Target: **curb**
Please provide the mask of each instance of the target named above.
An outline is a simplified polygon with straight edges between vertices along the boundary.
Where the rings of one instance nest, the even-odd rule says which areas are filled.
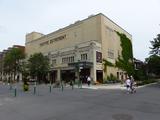
[[[141,88],[146,87],[152,85],[157,84],[157,82],[153,83],[147,84],[145,85],[139,86],[136,88]]]

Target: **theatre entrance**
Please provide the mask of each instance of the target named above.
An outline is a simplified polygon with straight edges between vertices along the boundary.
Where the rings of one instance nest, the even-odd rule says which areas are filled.
[[[71,81],[71,80],[75,80],[75,71],[73,70],[61,70],[61,80],[67,83]]]
[[[84,69],[80,69],[80,79],[82,82],[83,83],[87,83],[87,77],[90,76],[91,78],[90,73],[90,68],[82,68]]]
[[[96,70],[96,76],[97,82],[102,83],[103,83],[103,71],[101,70]]]
[[[57,78],[57,70],[52,70],[54,71],[50,71],[50,79],[51,83],[55,83]]]
[[[89,75],[92,75],[90,73],[92,66],[93,68],[93,63],[92,62],[82,61],[77,61],[79,62],[69,63],[68,66],[74,67],[75,70],[78,74],[79,72],[79,79],[83,82],[81,83],[86,83],[87,81],[87,76],[93,77]],[[76,77],[78,77],[77,75]]]

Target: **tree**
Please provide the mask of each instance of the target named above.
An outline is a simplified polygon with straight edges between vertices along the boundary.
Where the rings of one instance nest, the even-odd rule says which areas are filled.
[[[49,61],[48,57],[43,56],[43,54],[41,53],[34,53],[36,54],[31,55],[28,61],[28,69],[31,77],[32,76],[34,79],[35,77],[38,81],[39,82],[46,80],[46,78],[45,78],[49,70]]]
[[[134,79],[137,80],[141,81],[146,80],[148,80],[148,68],[147,63],[144,63],[141,65],[142,66],[137,69],[135,69]]]
[[[132,47],[131,40],[124,34],[117,32],[118,36],[120,37],[122,52],[122,56],[119,56],[117,61],[116,62],[116,67],[117,67],[125,71],[126,71],[129,76],[134,74],[134,70],[133,57]]]
[[[160,56],[160,34],[158,34],[156,38],[155,37],[153,41],[150,41],[152,46],[151,48],[150,46],[151,52],[150,50],[150,54],[155,55],[156,55]]]
[[[3,61],[4,60],[0,59],[0,81],[2,81],[3,68]]]
[[[15,82],[15,78],[16,74],[20,72],[21,63],[20,65],[21,62],[25,57],[24,51],[22,49],[18,48],[12,48],[6,55],[4,59],[4,72],[10,75],[12,73],[13,73],[14,79]]]
[[[154,55],[150,56],[150,57],[146,59],[148,69],[148,73],[153,75],[153,74],[157,76],[160,76],[160,56]]]
[[[26,61],[22,61],[21,64],[21,68],[20,66],[21,69],[20,70],[22,74],[22,79],[24,83],[29,81],[27,80],[29,79],[27,79],[29,75],[28,66],[27,62]]]

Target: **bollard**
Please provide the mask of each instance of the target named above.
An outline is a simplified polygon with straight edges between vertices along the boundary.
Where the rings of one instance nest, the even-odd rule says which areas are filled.
[[[17,95],[17,88],[15,86],[14,93],[14,97],[18,96]]]
[[[62,93],[64,88],[63,85],[62,83],[62,85]]]
[[[36,93],[36,83],[35,81],[34,88],[34,96]]]
[[[72,91],[74,89],[74,85],[72,83]]]
[[[34,86],[34,96],[36,93],[36,86]]]
[[[80,81],[80,89],[82,89],[82,81]]]
[[[12,85],[10,83],[10,90],[12,90]]]
[[[72,91],[74,88],[74,83],[73,80],[71,86],[72,84]]]
[[[64,90],[63,86],[64,88],[63,83],[63,82],[61,80],[61,88],[63,93],[63,88]]]
[[[78,82],[78,88],[80,88],[80,79]]]
[[[49,87],[49,91],[51,94],[52,88],[51,83]]]

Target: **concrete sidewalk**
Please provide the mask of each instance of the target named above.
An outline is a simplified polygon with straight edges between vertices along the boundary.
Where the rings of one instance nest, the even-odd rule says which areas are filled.
[[[113,90],[125,90],[126,89],[125,84],[117,83],[113,84],[105,84],[95,85],[91,85],[89,86],[85,84],[86,85],[82,85],[82,88],[91,89],[95,89],[96,90],[100,89],[103,90],[101,89],[106,90],[104,89]],[[151,83],[149,84],[144,85],[140,86],[137,86],[136,89],[142,88],[148,86],[153,85],[158,83]]]
[[[89,86],[85,84],[86,85],[82,85],[82,88],[91,89],[110,89],[110,90],[114,89],[118,89],[122,90],[126,89],[125,85],[123,84],[118,83],[114,84],[105,84],[95,85],[91,85]]]

